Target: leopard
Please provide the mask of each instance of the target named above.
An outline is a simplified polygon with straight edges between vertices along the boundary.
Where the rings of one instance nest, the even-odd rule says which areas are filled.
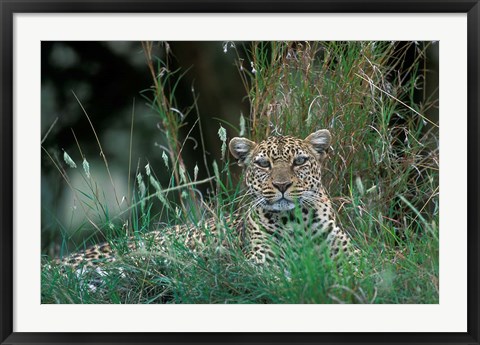
[[[275,261],[280,255],[275,245],[291,234],[295,229],[305,231],[312,240],[327,246],[329,256],[333,259],[343,256],[349,257],[359,249],[353,248],[349,234],[337,226],[335,214],[331,201],[322,183],[322,170],[329,152],[332,138],[329,129],[320,129],[310,134],[304,139],[286,135],[273,135],[258,143],[243,137],[233,137],[228,144],[229,150],[239,166],[243,168],[244,180],[244,197],[249,199],[246,207],[239,207],[237,211],[225,221],[231,226],[226,227],[214,217],[208,219],[201,225],[178,225],[147,232],[141,240],[131,238],[128,244],[129,251],[139,251],[148,243],[154,243],[154,250],[162,252],[166,251],[170,238],[181,238],[186,247],[194,251],[198,250],[207,240],[207,231],[220,244],[224,242],[226,228],[233,229],[234,235],[248,261],[260,265]],[[104,242],[57,260],[58,264],[75,268],[81,267],[94,268],[106,263],[112,263],[118,259],[115,247],[110,243]]]

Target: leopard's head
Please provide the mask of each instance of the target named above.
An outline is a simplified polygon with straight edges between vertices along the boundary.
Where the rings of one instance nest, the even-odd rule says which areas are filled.
[[[245,179],[248,191],[254,198],[254,203],[265,210],[276,211],[292,210],[298,204],[307,206],[315,204],[319,200],[322,187],[321,180],[321,168],[331,141],[331,136],[329,130],[323,129],[315,132],[303,139],[287,136],[272,136],[258,144],[245,138],[236,137],[231,139],[229,146],[231,153],[238,161],[239,165],[245,168]]]

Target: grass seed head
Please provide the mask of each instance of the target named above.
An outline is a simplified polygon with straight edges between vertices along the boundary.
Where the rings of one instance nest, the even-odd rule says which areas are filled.
[[[222,142],[221,151],[221,155],[223,161],[225,157],[226,148],[226,144],[227,136],[226,129],[224,128],[220,125],[218,132],[219,137]]]
[[[67,165],[71,168],[77,168],[77,166],[76,164],[72,159],[67,153],[68,152],[64,151],[64,160]]]
[[[83,168],[88,179],[89,177],[90,179],[90,174],[89,165],[88,161],[84,158],[83,163]]]
[[[163,151],[162,154],[162,158],[167,169],[169,169],[168,158],[168,157],[165,151]]]

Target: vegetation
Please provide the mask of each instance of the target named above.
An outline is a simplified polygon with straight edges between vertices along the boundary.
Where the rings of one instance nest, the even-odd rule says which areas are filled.
[[[192,106],[180,110],[175,98],[176,87],[186,70],[170,71],[170,54],[162,60],[152,55],[152,43],[142,44],[154,85],[141,93],[158,115],[165,140],[163,159],[164,166],[153,167],[146,163],[138,165],[129,184],[129,193],[123,200],[117,196],[117,209],[110,209],[105,205],[103,193],[88,166],[88,157],[83,157],[83,175],[88,187],[84,190],[70,184],[68,175],[71,164],[67,152],[63,163],[44,148],[45,158],[54,162],[67,185],[72,189],[85,213],[85,226],[94,227],[119,253],[118,260],[106,266],[99,281],[98,272],[87,272],[82,275],[62,269],[45,257],[42,272],[42,303],[439,303],[439,263],[438,122],[425,114],[437,105],[436,91],[429,95],[426,83],[425,52],[432,43],[416,42],[253,42],[242,46],[226,41],[223,49],[232,53],[252,111],[248,117],[240,117],[237,124],[223,122],[218,132],[222,155],[217,161],[210,162],[205,153],[194,167],[182,158],[182,149],[190,134],[183,138],[179,129],[201,127],[196,94]],[[323,181],[337,211],[339,225],[351,235],[353,242],[361,251],[356,268],[348,263],[335,264],[316,252],[305,234],[299,233],[286,247],[285,259],[277,265],[258,267],[245,260],[228,219],[241,206],[242,186],[238,170],[226,151],[227,131],[233,136],[243,135],[259,142],[270,135],[286,134],[303,137],[320,128],[329,128],[333,136],[332,149],[325,167]],[[207,244],[196,252],[189,251],[180,239],[173,238],[164,252],[156,250],[149,243],[133,253],[126,250],[127,240],[139,241],[145,232],[178,224],[198,224],[210,236],[205,222],[212,218],[225,229],[225,248]],[[160,185],[158,176],[169,174],[169,185]],[[208,184],[210,194],[202,195],[197,188]],[[201,180],[197,177],[201,169],[210,177]],[[205,152],[201,136],[197,141]],[[108,157],[103,158],[108,171]],[[62,248],[69,239],[64,237]]]

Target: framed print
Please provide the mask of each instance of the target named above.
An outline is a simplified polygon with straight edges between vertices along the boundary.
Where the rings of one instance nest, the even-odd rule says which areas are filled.
[[[268,343],[478,343],[478,134],[478,1],[396,3],[387,1],[239,2],[16,2],[2,1],[2,77],[1,260],[1,344],[34,343]]]

